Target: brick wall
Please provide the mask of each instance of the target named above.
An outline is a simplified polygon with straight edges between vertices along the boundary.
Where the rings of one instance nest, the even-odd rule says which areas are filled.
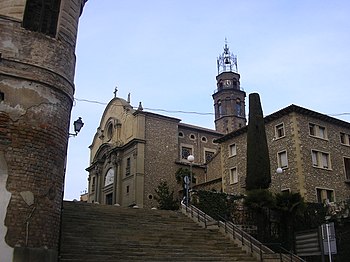
[[[9,121],[7,132],[10,142],[6,149],[5,157],[7,161],[9,176],[7,182],[7,189],[11,194],[11,199],[8,207],[5,223],[8,229],[6,241],[12,247],[16,246],[41,247],[46,246],[50,249],[57,248],[60,212],[61,205],[67,143],[67,120],[70,114],[70,100],[60,96],[61,102],[60,106],[42,106],[33,110],[28,110],[26,114],[15,121]],[[31,192],[34,198],[34,204],[28,205],[20,194],[24,192]],[[26,227],[26,222],[30,223],[28,233]]]
[[[60,216],[64,179],[68,133],[74,88],[75,55],[74,51],[77,25],[80,12],[80,1],[62,0],[62,13],[65,17],[65,21],[59,24],[58,35],[65,31],[63,27],[71,25],[70,34],[64,33],[66,37],[60,35],[56,39],[40,33],[27,30],[21,27],[25,1],[2,1],[0,5],[0,52],[2,56],[0,63],[0,92],[4,95],[4,99],[0,103],[0,149],[7,166],[7,181],[1,181],[0,189],[6,188],[11,196],[9,203],[1,203],[1,212],[6,212],[5,221],[1,221],[7,228],[5,242],[10,246],[15,248],[14,258],[19,247],[38,249],[45,253],[50,250],[57,255],[60,221]]]
[[[9,17],[20,20],[24,17],[23,16],[26,0],[2,0],[0,3],[0,15],[8,16]]]

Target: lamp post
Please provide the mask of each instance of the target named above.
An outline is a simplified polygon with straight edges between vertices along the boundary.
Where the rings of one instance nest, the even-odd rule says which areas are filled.
[[[84,124],[81,117],[77,117],[79,118],[77,120],[73,122],[74,130],[75,133],[69,133],[69,137],[74,136],[72,137],[78,136],[76,135],[80,132],[81,128],[85,125]]]
[[[190,205],[189,204],[189,177],[186,175],[184,178],[184,182],[186,193],[186,206]]]
[[[193,155],[189,155],[187,158],[187,159],[190,163],[190,184],[189,189],[191,192],[192,188],[192,178],[193,174],[192,169],[192,165],[194,161],[194,157]]]
[[[189,155],[187,158],[187,159],[190,163],[190,191],[192,188],[192,178],[193,174],[192,169],[192,165],[194,161],[194,157],[193,155]]]
[[[282,179],[281,174],[283,173],[283,169],[280,167],[279,166],[276,170],[277,175],[278,173],[279,179],[279,191],[283,190],[282,189],[281,187]]]

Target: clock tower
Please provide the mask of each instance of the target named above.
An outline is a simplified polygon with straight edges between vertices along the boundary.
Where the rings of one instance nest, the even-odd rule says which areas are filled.
[[[217,88],[212,96],[214,101],[215,119],[215,127],[217,131],[224,133],[229,133],[246,125],[245,108],[245,100],[246,94],[240,87],[240,76],[237,69],[237,57],[231,53],[227,44],[227,40],[225,39],[224,51],[217,59],[218,76],[216,76],[217,84]]]

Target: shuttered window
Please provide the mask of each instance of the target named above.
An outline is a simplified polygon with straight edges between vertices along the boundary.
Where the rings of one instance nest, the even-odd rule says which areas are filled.
[[[57,29],[58,18],[60,9],[60,4],[61,0],[27,0],[25,11],[23,19],[23,27],[29,30],[38,32],[43,33],[50,36],[55,37]]]

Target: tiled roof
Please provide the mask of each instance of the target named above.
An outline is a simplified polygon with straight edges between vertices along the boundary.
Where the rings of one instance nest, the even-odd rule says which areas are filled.
[[[293,105],[291,105],[280,110],[267,116],[264,119],[266,124],[272,121],[280,118],[293,112],[303,115],[309,116],[317,119],[350,129],[350,123],[321,113],[292,104]],[[247,132],[247,126],[244,127],[239,129],[225,135],[220,138],[217,139],[213,142],[219,143],[224,142],[234,137],[236,137],[242,134],[243,133]]]

